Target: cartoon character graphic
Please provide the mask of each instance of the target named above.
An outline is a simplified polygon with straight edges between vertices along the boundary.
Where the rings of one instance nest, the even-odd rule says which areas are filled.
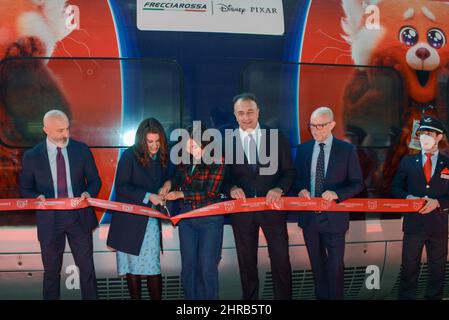
[[[70,115],[70,109],[69,104],[60,85],[48,65],[48,60],[39,58],[52,56],[56,44],[70,33],[71,29],[66,26],[66,0],[15,0],[15,1],[0,1],[0,132],[0,161],[3,168],[11,168],[0,173],[0,183],[1,197],[17,197],[17,175],[20,168],[21,150],[13,147],[31,146],[41,139],[41,123],[43,114],[50,109],[59,108]]]
[[[406,0],[341,0],[345,16],[342,20],[343,37],[350,45],[353,62],[357,65],[390,67],[395,70],[402,83],[402,95],[403,125],[396,144],[390,148],[383,168],[382,189],[387,191],[401,158],[406,154],[416,152],[411,143],[414,122],[421,118],[422,114],[434,115],[446,120],[446,113],[438,96],[443,95],[447,88],[441,88],[441,79],[448,74],[449,58],[449,46],[446,41],[449,36],[449,3],[440,1]],[[376,77],[376,73],[391,72],[391,70],[375,68],[357,68],[345,89],[343,103],[345,108],[343,117],[346,124],[351,124],[364,115],[365,117],[378,108],[388,108],[392,100],[384,94],[382,77]],[[365,22],[368,16],[365,12],[368,5],[377,5],[380,23],[378,28],[367,28]]]

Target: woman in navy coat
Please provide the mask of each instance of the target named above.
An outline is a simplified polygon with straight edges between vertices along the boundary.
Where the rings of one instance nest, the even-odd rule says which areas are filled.
[[[117,250],[117,262],[118,274],[123,277],[125,274],[131,299],[141,299],[141,276],[146,277],[148,290],[152,300],[160,300],[162,295],[162,281],[160,265],[160,254],[161,242],[160,223],[159,219],[118,212],[113,212],[107,241],[107,245]],[[152,207],[163,204],[163,197],[158,193],[168,177],[168,157],[167,140],[162,125],[155,118],[150,118],[141,122],[136,133],[135,144],[124,152],[118,164],[115,182],[116,201],[139,205],[146,205]]]

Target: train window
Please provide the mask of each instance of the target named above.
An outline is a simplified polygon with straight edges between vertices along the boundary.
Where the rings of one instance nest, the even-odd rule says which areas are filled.
[[[242,74],[242,83],[243,91],[255,93],[258,98],[261,110],[259,119],[269,127],[278,128],[290,138],[292,145],[298,144],[298,134],[299,116],[297,107],[298,103],[297,90],[291,90],[297,83],[297,78],[300,67],[298,64],[293,64],[270,62],[258,62],[247,65]]]
[[[42,118],[46,111],[53,109],[61,109],[71,116],[71,136],[88,144],[92,149],[103,180],[103,198],[108,198],[114,177],[118,148],[133,145],[135,132],[140,121],[148,117],[155,117],[163,124],[167,132],[180,125],[182,113],[182,74],[177,64],[173,61],[153,59],[79,58],[25,59],[7,59],[1,62],[0,119],[0,198],[19,198],[18,180],[23,152],[43,139]],[[32,225],[36,221],[32,212],[25,213],[1,212],[0,217],[0,225]]]
[[[384,197],[382,175],[384,162],[400,132],[402,118],[403,92],[401,79],[394,69],[379,67],[359,67],[355,66],[269,62],[254,62],[246,66],[242,73],[242,91],[254,92],[258,97],[261,108],[261,121],[280,129],[289,137],[293,148],[301,142],[311,138],[307,125],[312,111],[319,106],[328,106],[333,109],[337,124],[334,135],[357,145],[358,153],[365,180],[366,188],[358,197]],[[365,219],[365,214],[351,214],[351,220]]]
[[[2,117],[3,121],[0,138],[3,145],[14,148],[26,148],[32,146],[44,137],[42,130],[42,116],[47,110],[57,108],[64,110],[71,115],[71,134],[84,141],[92,147],[115,147],[129,145],[129,134],[143,118],[152,116],[158,118],[167,129],[178,126],[181,114],[181,73],[177,64],[171,61],[148,59],[112,59],[108,58],[84,59],[62,59],[54,58],[49,60],[37,59],[16,59],[3,61],[1,66],[4,77],[2,85],[2,98],[5,104]]]

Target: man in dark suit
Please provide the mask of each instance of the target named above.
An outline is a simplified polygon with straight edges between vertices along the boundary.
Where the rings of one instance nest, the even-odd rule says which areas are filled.
[[[272,205],[278,202],[283,194],[289,191],[295,177],[295,170],[292,162],[288,140],[281,134],[275,135],[278,131],[270,131],[258,124],[259,110],[256,98],[253,94],[247,93],[234,97],[234,114],[240,127],[234,131],[232,164],[228,164],[222,191],[234,199],[242,199],[248,197],[266,197],[267,204]],[[291,266],[289,258],[288,237],[285,212],[273,211],[257,212],[231,215],[231,219],[235,240],[243,292],[243,299],[254,300],[259,298],[259,282],[257,265],[259,230],[261,227],[267,242],[271,265],[275,299],[291,299],[292,291]],[[269,156],[264,160],[265,151],[269,151]],[[269,158],[273,161],[264,161]]]
[[[69,138],[69,121],[67,116],[59,110],[51,110],[45,114],[43,122],[47,139],[26,152],[23,157],[20,185],[21,195],[26,198],[38,198],[44,201],[48,198],[65,198],[80,197],[82,201],[89,197],[96,197],[101,187],[101,182],[92,153],[86,144],[77,141]],[[85,209],[75,210],[49,211],[37,211],[37,230],[41,248],[42,261],[44,267],[43,298],[47,300],[52,299],[60,299],[60,274],[62,266],[64,251],[67,237],[75,262],[79,269],[82,299],[97,299],[96,279],[93,258],[93,250],[92,231],[99,225],[93,207]]]
[[[295,164],[297,175],[294,188],[300,197],[306,198],[319,197],[329,201],[343,201],[356,195],[363,190],[363,178],[355,146],[333,137],[332,132],[336,124],[332,110],[327,107],[320,107],[313,112],[310,119],[309,128],[314,139],[299,145]],[[299,217],[299,225],[303,230],[304,237],[314,277],[316,299],[343,299],[344,279],[344,266],[345,236],[349,226],[349,213],[339,212],[320,212],[300,212]]]
[[[445,127],[438,119],[430,117],[423,117],[417,132],[419,137],[422,151],[418,154],[406,156],[402,159],[392,183],[392,193],[394,197],[411,199],[424,198],[427,203],[417,212],[406,213],[403,222],[403,230],[404,234],[403,241],[401,281],[399,299],[415,299],[423,247],[426,246],[428,265],[428,281],[426,295],[426,299],[442,299],[445,271],[448,249],[448,218],[447,213],[449,209],[449,158],[440,153],[438,149],[438,144],[443,138]]]

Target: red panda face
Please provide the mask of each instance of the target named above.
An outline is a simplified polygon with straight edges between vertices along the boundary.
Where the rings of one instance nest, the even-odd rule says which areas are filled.
[[[354,60],[364,60],[364,64],[390,66],[395,68],[404,78],[407,92],[410,97],[419,102],[425,103],[434,100],[437,94],[438,78],[449,63],[449,13],[449,6],[448,2],[415,0],[384,0],[377,3],[379,9],[380,27],[376,30],[364,30],[363,24],[354,36],[350,37]]]
[[[372,61],[381,57],[392,56],[398,70],[404,77],[409,95],[416,101],[425,103],[436,99],[438,78],[442,70],[449,64],[449,46],[446,41],[449,34],[449,4],[427,1],[395,1],[395,10],[390,7],[389,1],[381,2],[380,6],[381,28],[385,28],[384,39],[379,40],[379,45],[373,52]]]

